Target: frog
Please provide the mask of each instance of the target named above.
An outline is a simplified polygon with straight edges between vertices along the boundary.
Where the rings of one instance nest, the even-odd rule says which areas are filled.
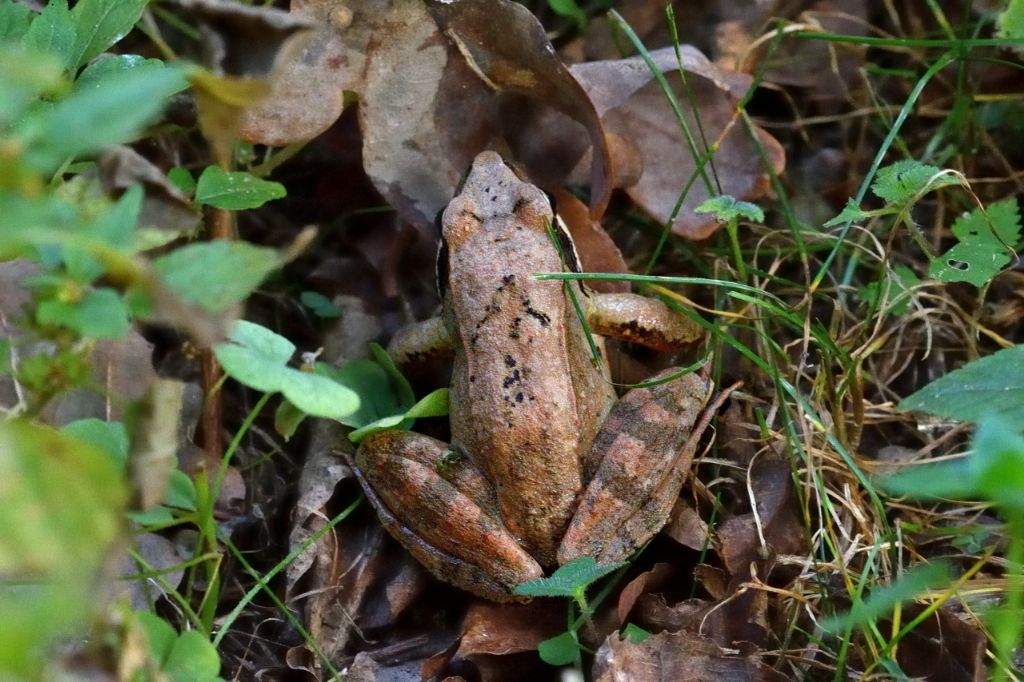
[[[516,586],[543,576],[546,569],[588,556],[603,565],[623,560],[662,529],[689,473],[692,457],[713,412],[714,384],[708,377],[671,366],[617,398],[604,349],[593,339],[616,338],[664,351],[687,348],[704,336],[703,327],[656,299],[632,293],[596,293],[579,280],[538,279],[535,274],[580,270],[573,243],[544,192],[517,174],[497,152],[485,151],[476,156],[460,190],[440,215],[442,238],[437,264],[442,313],[397,332],[388,349],[399,366],[448,353],[453,357],[449,397],[450,443],[407,430],[385,430],[370,434],[360,444],[353,459],[356,476],[386,530],[438,579],[495,602],[522,601],[514,593]]]

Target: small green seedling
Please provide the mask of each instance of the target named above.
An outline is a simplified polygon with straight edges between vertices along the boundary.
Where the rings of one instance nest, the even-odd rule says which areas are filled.
[[[569,597],[579,609],[582,618],[575,619],[570,606],[569,626],[567,631],[540,644],[538,651],[542,659],[551,665],[565,665],[579,661],[581,647],[578,638],[578,627],[583,622],[590,623],[593,611],[586,598],[586,591],[591,584],[625,566],[627,562],[618,562],[601,566],[591,557],[581,557],[559,568],[549,577],[536,579],[519,585],[514,591],[516,596],[537,597]]]
[[[745,219],[759,223],[764,221],[764,213],[758,206],[749,202],[740,201],[729,195],[720,195],[709,199],[703,202],[695,209],[696,213],[712,213],[718,221],[724,223],[729,237],[734,259],[740,279],[746,280],[746,266],[741,253],[738,236],[738,224],[740,219]]]

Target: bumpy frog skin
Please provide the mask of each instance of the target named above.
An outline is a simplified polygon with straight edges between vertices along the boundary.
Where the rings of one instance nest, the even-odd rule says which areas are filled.
[[[594,333],[621,338],[666,350],[684,346],[700,336],[698,327],[657,300],[630,294],[596,294],[575,283],[536,280],[534,273],[562,271],[562,259],[547,231],[555,217],[544,193],[518,177],[495,152],[480,153],[462,189],[442,214],[444,247],[439,267],[442,276],[443,315],[401,331],[388,349],[399,363],[446,350],[455,354],[450,397],[451,444],[408,431],[383,431],[365,438],[356,455],[358,477],[387,530],[437,577],[493,601],[510,601],[514,586],[543,575],[543,568],[591,555],[601,564],[621,560],[661,529],[688,473],[696,443],[709,419],[704,409],[713,388],[709,381],[692,374],[652,387],[633,389],[617,400],[604,362],[595,364],[581,324],[565,288],[572,286]],[[677,372],[673,367],[654,378]]]

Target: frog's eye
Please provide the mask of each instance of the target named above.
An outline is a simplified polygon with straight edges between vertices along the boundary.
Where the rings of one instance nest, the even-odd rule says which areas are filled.
[[[572,272],[577,273],[582,273],[582,269],[579,256],[572,238],[567,226],[560,216],[556,213],[553,227],[555,235],[558,238],[560,249],[564,257],[566,267]]]

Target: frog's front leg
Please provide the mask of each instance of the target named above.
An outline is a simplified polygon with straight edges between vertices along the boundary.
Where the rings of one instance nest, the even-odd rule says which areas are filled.
[[[586,299],[586,318],[592,333],[640,344],[662,352],[682,349],[700,339],[704,333],[700,326],[688,318],[671,309],[662,301],[645,296],[628,293],[593,294]]]
[[[406,431],[389,430],[371,434],[361,443],[356,455],[356,473],[365,492],[389,533],[397,540],[438,579],[494,601],[512,601],[511,591],[517,584],[543,576],[542,568],[518,544],[499,519],[497,499],[490,484],[468,459],[455,457],[447,444],[427,436]]]
[[[702,418],[714,384],[695,374],[688,374],[669,382],[630,390],[614,405],[584,462],[584,480],[589,481],[558,553],[560,565],[583,556],[593,557],[600,563],[612,563],[624,559],[663,527],[687,476],[697,442],[708,421]],[[679,372],[679,368],[669,368],[651,378],[655,381]]]

